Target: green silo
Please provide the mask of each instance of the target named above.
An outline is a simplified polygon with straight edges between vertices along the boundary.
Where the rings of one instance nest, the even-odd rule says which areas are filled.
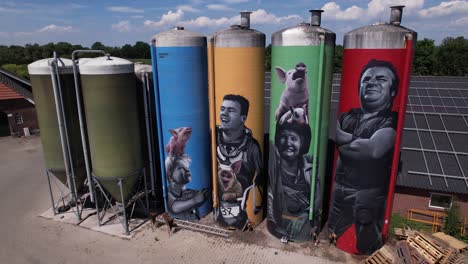
[[[40,135],[43,149],[46,168],[63,183],[66,184],[67,180],[65,169],[65,164],[61,144],[59,128],[53,88],[49,66],[50,59],[42,59],[28,65],[28,70],[30,77],[35,103],[40,130]],[[71,155],[71,163],[74,169],[77,190],[82,186],[86,177],[86,173],[79,125],[72,65],[72,61],[67,59],[61,59],[63,64],[59,63],[60,82],[64,113],[64,119],[66,123]]]
[[[133,63],[120,58],[104,56],[92,59],[81,59],[79,63],[84,109],[86,121],[93,174],[117,202],[122,202],[120,191],[118,184],[118,177],[123,178],[123,195],[125,201],[129,197],[140,175],[137,173],[143,166],[137,102],[137,89]]]

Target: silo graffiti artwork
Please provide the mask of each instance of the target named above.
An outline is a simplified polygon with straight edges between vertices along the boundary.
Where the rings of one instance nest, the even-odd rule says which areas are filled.
[[[190,169],[191,158],[185,152],[185,147],[192,131],[190,127],[182,127],[177,129],[170,129],[171,137],[165,149],[168,155],[165,160],[166,175],[168,182],[168,197],[167,199],[168,209],[174,217],[184,219],[189,219],[191,214],[200,219],[200,214],[198,211],[198,207],[204,203],[210,196],[208,187],[201,190],[186,189],[186,184],[190,183],[192,179],[192,175]]]
[[[275,32],[272,36],[272,67],[269,129],[268,202],[267,226],[269,231],[278,238],[294,241],[305,241],[316,238],[321,228],[322,209],[328,129],[328,119],[332,70],[332,62],[335,38],[335,33],[320,27],[321,10],[311,10],[311,23],[304,23]]]
[[[344,38],[344,43],[341,90],[336,127],[334,175],[328,224],[330,239],[335,242],[337,247],[347,252],[357,254],[371,254],[383,246],[387,238],[395,185],[399,164],[400,149],[408,89],[409,79],[414,52],[414,45],[417,33],[401,26],[402,6],[391,7],[390,23],[382,23],[360,28],[347,33]]]
[[[255,201],[256,197],[255,193],[260,177],[256,177],[261,173],[262,164],[262,160],[260,148],[258,141],[252,136],[252,132],[245,124],[248,116],[249,106],[249,101],[242,96],[229,94],[224,96],[220,110],[220,126],[217,126],[217,142],[216,155],[218,163],[218,181],[219,183],[218,196],[220,200],[220,213],[217,220],[225,223],[225,224],[242,228],[247,220],[246,205],[248,195],[251,190],[254,194],[253,197],[255,206],[254,211],[257,215],[262,209],[261,204]]]
[[[308,220],[311,179],[315,179],[315,202],[314,211],[318,216],[321,203],[320,177],[312,175],[313,157],[308,152],[311,141],[311,131],[308,120],[309,89],[307,75],[307,66],[302,62],[298,62],[294,68],[286,71],[279,66],[275,67],[277,78],[285,86],[280,98],[280,102],[275,112],[276,128],[274,143],[271,147],[270,161],[270,183],[271,189],[269,196],[271,208],[269,220],[275,224],[274,232],[294,240],[304,234],[309,235],[314,227],[317,228],[319,222],[313,223]]]
[[[208,101],[207,58],[206,37],[197,33],[186,30],[182,27],[176,27],[171,30],[153,35],[151,49],[153,72],[156,120],[159,145],[160,168],[166,211],[174,218],[185,220],[195,220],[206,216],[212,209],[211,173],[210,168],[211,164],[209,139],[210,135],[209,124]]]
[[[355,89],[359,97],[359,106],[341,114],[338,119],[336,131],[336,141],[338,152],[338,157],[335,176],[334,193],[331,204],[329,228],[333,235],[339,237],[354,223],[357,242],[357,249],[361,252],[369,252],[383,246],[382,229],[387,189],[390,177],[390,171],[396,134],[398,113],[392,110],[393,102],[398,90],[399,78],[396,69],[391,62],[372,59],[363,67],[359,76],[359,82]]]
[[[241,25],[234,25],[230,28],[213,34],[209,39],[208,49],[209,65],[210,129],[214,132],[211,136],[212,150],[213,193],[214,216],[217,222],[226,228],[245,229],[258,225],[263,219],[265,173],[263,169],[264,105],[264,86],[265,34],[250,28],[250,12],[241,12]]]

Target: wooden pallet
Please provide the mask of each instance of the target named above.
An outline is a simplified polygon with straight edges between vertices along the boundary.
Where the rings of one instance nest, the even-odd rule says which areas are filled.
[[[400,264],[398,256],[394,253],[390,246],[385,245],[380,249],[372,254],[369,258],[366,259],[364,263],[367,264]]]
[[[460,253],[454,254],[453,254],[450,259],[445,263],[450,264],[462,264],[466,263],[465,259],[466,260],[468,261],[468,259],[466,255]]]
[[[395,253],[397,254],[400,259],[400,263],[405,264],[426,264],[428,263],[425,259],[418,251],[413,248],[405,241],[399,241],[396,245],[395,249]]]
[[[439,263],[444,264],[448,263],[449,259],[454,255],[456,255],[457,251],[456,249],[450,246],[450,244],[443,240],[435,236],[433,236],[424,232],[421,232],[420,235],[438,247],[441,252],[443,252],[443,256]]]
[[[395,250],[395,252],[398,256],[401,264],[416,264],[416,263],[412,261],[411,255],[410,248],[407,242],[403,241],[399,241],[396,245]]]
[[[414,236],[416,232],[415,230],[399,228],[394,228],[394,232],[397,237],[401,240],[405,240],[410,236]]]
[[[446,253],[442,250],[430,240],[427,239],[427,237],[419,233],[414,237],[410,236],[407,241],[409,245],[415,249],[431,264],[440,263],[445,254]]]

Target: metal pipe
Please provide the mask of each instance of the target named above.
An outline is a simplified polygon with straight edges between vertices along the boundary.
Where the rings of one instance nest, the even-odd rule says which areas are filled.
[[[74,77],[75,89],[77,101],[78,114],[80,127],[81,137],[85,162],[86,171],[88,183],[89,190],[91,195],[91,202],[96,202],[95,195],[93,184],[93,180],[91,174],[90,161],[88,148],[87,143],[87,137],[84,125],[84,115],[82,107],[81,91],[81,87],[79,86],[78,71],[76,60],[76,56],[80,53],[99,53],[105,55],[107,54],[101,50],[76,50],[72,52],[73,73]]]
[[[148,215],[149,217],[149,210],[150,212],[149,205],[149,201],[147,185],[146,172],[144,168],[142,169],[144,182],[145,190],[145,196],[146,208],[146,212]],[[136,205],[136,202],[135,203]]]
[[[242,11],[241,13],[240,11],[241,17],[241,24],[240,24],[242,28],[246,29],[250,29],[250,14],[253,12],[247,11]]]
[[[390,20],[389,23],[395,25],[399,25],[401,24],[403,9],[406,6],[402,5],[398,5],[400,6],[393,6],[389,7],[391,8]]]
[[[142,72],[141,77],[143,84],[144,107],[145,113],[146,129],[148,145],[149,165],[150,169],[151,191],[151,192],[154,197],[155,193],[155,182],[154,165],[153,138],[150,119],[149,116],[149,88],[148,73],[146,72]]]
[[[54,51],[54,64],[56,75],[56,79],[58,87],[59,102],[61,107],[62,112],[63,128],[63,132],[66,140],[66,144],[67,154],[69,158],[69,164],[68,164],[71,176],[72,184],[71,183],[72,188],[71,191],[76,196],[72,198],[74,198],[77,205],[77,209],[79,212],[78,205],[78,194],[77,190],[76,181],[75,169],[73,163],[73,158],[71,150],[68,129],[67,120],[65,110],[63,104],[63,97],[60,77],[58,65],[59,61],[64,67],[65,65],[62,60],[59,59]],[[78,212],[78,219],[81,220],[81,214],[82,213]]]
[[[126,206],[124,198],[123,189],[123,179],[121,178],[120,177],[118,183],[120,190],[121,198],[122,204],[121,202],[122,208],[122,212],[124,220],[124,224],[125,232],[126,235],[129,235],[129,225],[126,212]]]
[[[315,119],[314,126],[315,130],[313,133],[313,141],[314,147],[312,157],[313,161],[312,168],[312,175],[310,180],[311,192],[310,196],[309,215],[309,220],[314,220],[315,194],[317,172],[318,164],[318,159],[320,148],[321,121],[322,111],[322,105],[323,101],[322,98],[323,82],[325,58],[325,38],[324,34],[319,36],[320,41],[319,62],[318,74],[317,83],[318,81],[317,89],[317,93],[315,105],[316,106],[315,113]]]
[[[168,211],[167,202],[166,175],[164,167],[164,148],[162,128],[162,122],[160,110],[160,105],[159,90],[157,69],[157,59],[156,48],[155,44],[157,39],[153,39],[153,44],[150,48],[153,68],[153,74],[154,90],[155,90],[154,94],[156,113],[156,123],[157,121],[156,127],[158,138],[160,158],[160,170],[162,178],[162,186],[163,198],[166,212]]]
[[[311,14],[311,26],[320,26],[321,24],[321,13],[325,11],[319,9],[315,9],[313,10],[309,10],[309,11]]]
[[[209,107],[210,120],[211,140],[211,152],[214,156],[216,152],[216,113],[215,90],[215,83],[214,60],[214,56],[215,40],[214,36],[208,37],[208,58],[209,94],[209,98],[211,99]],[[216,208],[218,207],[218,195],[217,166],[217,162],[215,158],[212,162],[212,169],[213,207]]]
[[[51,74],[51,78],[54,96],[57,115],[57,119],[58,123],[60,140],[61,141],[62,153],[65,165],[65,171],[67,179],[68,187],[71,192],[74,199],[76,199],[76,194],[74,190],[72,179],[70,172],[70,158],[68,154],[68,149],[69,145],[67,143],[66,135],[64,130],[63,119],[63,112],[61,100],[59,92],[59,86],[57,78],[58,72],[58,67],[53,67],[57,65],[56,56],[54,52],[54,59],[49,62],[49,67]]]

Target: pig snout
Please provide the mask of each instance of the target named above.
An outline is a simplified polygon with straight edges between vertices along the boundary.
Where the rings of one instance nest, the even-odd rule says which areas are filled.
[[[298,63],[295,68],[295,71],[292,77],[293,80],[300,79],[304,79],[305,77],[306,72],[307,68],[305,64],[301,62],[302,63]]]

